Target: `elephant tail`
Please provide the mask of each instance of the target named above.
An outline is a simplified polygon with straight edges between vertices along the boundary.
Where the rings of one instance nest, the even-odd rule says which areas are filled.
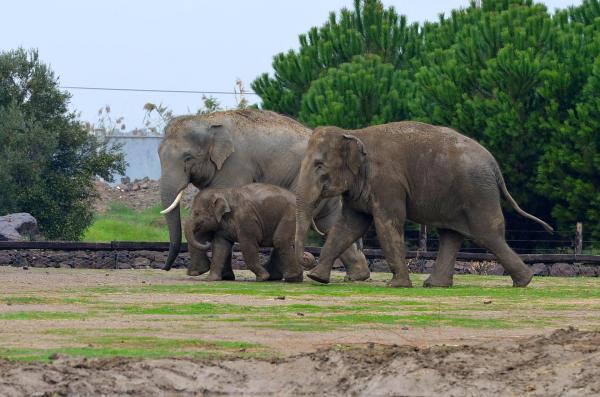
[[[528,213],[522,209],[514,199],[509,192],[507,188],[502,174],[500,170],[498,165],[496,163],[496,171],[497,181],[498,185],[504,196],[509,202],[516,212],[522,216],[538,223],[543,226],[545,230],[552,234],[554,230],[549,224],[531,214]]]

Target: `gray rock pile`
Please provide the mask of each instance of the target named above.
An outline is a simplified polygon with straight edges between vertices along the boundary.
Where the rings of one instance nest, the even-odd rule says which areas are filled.
[[[39,231],[37,221],[30,213],[16,213],[0,217],[0,241],[24,241],[39,239]]]

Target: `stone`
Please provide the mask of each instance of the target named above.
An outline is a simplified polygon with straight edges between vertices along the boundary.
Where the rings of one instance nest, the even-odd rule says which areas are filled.
[[[373,272],[389,272],[390,270],[388,265],[386,261],[382,259],[375,259],[370,262],[370,270]]]
[[[135,268],[143,268],[147,266],[150,266],[151,262],[148,258],[140,257],[138,257],[133,260],[133,263],[129,262],[125,262],[124,265],[130,265],[129,269],[130,268],[132,267]],[[119,268],[123,268],[120,266],[123,264],[119,263]]]
[[[547,265],[543,263],[534,263],[531,267],[532,272],[533,270],[534,276],[548,276],[549,274],[549,270]]]
[[[131,181],[130,177],[126,176],[121,178],[121,183],[125,185],[129,184]]]
[[[500,263],[496,262],[486,262],[487,265],[484,270],[484,273],[481,274],[492,275],[504,275],[504,269]]]
[[[16,213],[0,217],[0,241],[17,241],[34,240],[39,237],[39,231],[37,221],[33,216],[28,213]]]
[[[136,182],[132,185],[131,190],[134,191],[138,191],[142,188],[141,187],[140,183]]]
[[[578,268],[578,273],[580,276],[591,277],[597,277],[598,275],[598,270],[596,267],[583,265],[579,265]]]
[[[552,276],[565,277],[571,277],[576,276],[576,271],[574,266],[567,263],[556,263],[551,266],[549,274]]]
[[[9,251],[0,251],[0,265],[10,265],[13,261],[14,253],[12,253]]]

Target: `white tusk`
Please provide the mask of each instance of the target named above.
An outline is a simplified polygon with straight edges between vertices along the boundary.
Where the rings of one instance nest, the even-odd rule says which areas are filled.
[[[313,228],[315,232],[316,232],[321,236],[325,236],[325,233],[321,232],[317,227],[314,221],[314,219],[311,219],[312,225]]]
[[[160,214],[166,214],[170,212],[175,208],[176,208],[180,201],[183,195],[185,189],[184,189],[182,190],[181,190],[171,205],[167,208],[160,212]]]

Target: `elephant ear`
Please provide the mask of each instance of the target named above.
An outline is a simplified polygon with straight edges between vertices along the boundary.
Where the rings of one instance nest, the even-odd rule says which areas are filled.
[[[214,213],[218,222],[222,222],[221,221],[224,215],[231,212],[231,209],[227,201],[224,196],[220,195],[218,195],[214,198],[213,203],[213,207]]]
[[[217,167],[217,170],[220,170],[226,160],[235,150],[231,136],[227,129],[221,124],[214,124],[209,126],[209,132],[212,137],[209,150],[209,154],[211,159]]]
[[[345,161],[348,167],[351,171],[353,175],[358,175],[361,166],[364,162],[367,154],[364,148],[362,141],[356,137],[348,134],[343,134],[343,152]]]

